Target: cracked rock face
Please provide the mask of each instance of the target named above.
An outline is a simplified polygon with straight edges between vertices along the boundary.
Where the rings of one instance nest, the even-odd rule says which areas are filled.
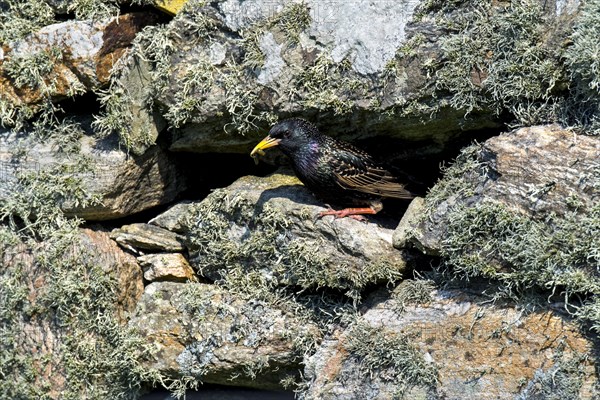
[[[577,398],[591,398],[596,380],[593,363],[583,356],[594,346],[592,342],[581,334],[577,325],[564,316],[549,309],[528,313],[508,305],[484,304],[484,298],[456,290],[437,290],[432,286],[420,286],[422,298],[418,301],[405,297],[415,290],[415,281],[407,280],[402,283],[390,294],[379,293],[367,300],[363,315],[346,329],[341,329],[324,339],[320,348],[307,360],[305,374],[309,382],[307,391],[300,397],[304,399],[353,399],[358,392],[364,394],[364,399],[413,398],[510,399],[559,389]],[[431,367],[435,371],[427,377],[421,373]],[[556,381],[550,382],[547,378],[553,375]]]
[[[407,260],[404,254],[392,247],[392,229],[380,225],[381,221],[361,222],[348,218],[336,219],[332,217],[316,218],[323,207],[295,176],[280,173],[276,173],[264,178],[249,176],[241,178],[228,187],[214,191],[204,200],[186,208],[187,234],[191,263],[202,276],[215,280],[228,275],[233,272],[258,273],[277,285],[298,285],[305,288],[324,287],[347,291],[351,297],[358,298],[362,290],[369,284],[398,280],[406,268]]]
[[[130,321],[130,326],[140,332],[155,349],[153,358],[146,363],[148,367],[156,368],[165,375],[174,378],[193,376],[207,383],[265,388],[281,388],[280,380],[290,375],[296,376],[302,356],[297,346],[305,340],[316,341],[320,335],[316,327],[259,300],[245,300],[214,285],[195,283],[156,282],[147,286],[135,314]]]
[[[93,196],[98,200],[84,206],[66,200],[60,206],[66,214],[78,216],[87,220],[104,220],[122,217],[171,201],[186,187],[173,156],[158,146],[154,146],[141,156],[129,156],[125,150],[120,148],[114,136],[104,139],[98,139],[89,132],[76,141],[80,149],[78,157],[68,157],[55,150],[60,144],[59,138],[55,137],[44,140],[37,140],[32,136],[0,133],[0,198],[9,198],[14,190],[20,190],[18,180],[20,176],[34,174],[49,180],[59,180],[71,177],[89,196]]]

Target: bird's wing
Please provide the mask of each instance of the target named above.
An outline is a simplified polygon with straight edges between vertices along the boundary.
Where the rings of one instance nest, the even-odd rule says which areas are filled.
[[[358,149],[352,147],[348,147],[344,149],[341,149],[331,161],[333,170],[339,185],[344,188],[383,197],[390,197],[404,199],[410,199],[414,197],[412,193],[404,188],[404,186],[396,181],[395,177],[387,170],[378,164],[366,153]]]

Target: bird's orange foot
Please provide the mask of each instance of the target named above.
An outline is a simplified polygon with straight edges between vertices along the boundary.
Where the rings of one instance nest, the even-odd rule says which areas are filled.
[[[332,215],[336,218],[340,218],[349,217],[358,221],[365,222],[368,220],[362,215],[367,214],[375,214],[378,212],[374,208],[368,207],[364,208],[348,208],[341,210],[334,210],[330,208],[326,211],[323,211],[318,214],[318,218],[320,218],[328,215]]]

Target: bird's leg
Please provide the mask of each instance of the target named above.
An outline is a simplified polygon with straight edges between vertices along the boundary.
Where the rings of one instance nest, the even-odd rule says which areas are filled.
[[[320,212],[318,216],[320,218],[328,215],[332,215],[336,218],[340,218],[349,217],[359,221],[364,221],[367,219],[361,215],[370,214],[376,214],[379,210],[373,207],[365,207],[361,208],[346,208],[342,210],[334,210],[330,208],[326,211]]]

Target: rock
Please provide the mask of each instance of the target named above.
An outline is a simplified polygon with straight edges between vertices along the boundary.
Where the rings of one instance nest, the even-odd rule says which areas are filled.
[[[54,100],[69,97],[76,93],[94,90],[107,83],[112,66],[125,52],[138,32],[145,26],[157,22],[151,13],[131,13],[122,16],[93,21],[67,21],[47,26],[19,41],[7,44],[0,59],[0,90],[3,98],[8,99],[14,104],[37,104],[47,97]],[[21,73],[34,68],[38,68],[40,82],[33,83]]]
[[[74,232],[74,236],[60,232],[47,242],[21,241],[4,226],[0,224],[0,291],[2,298],[0,318],[3,376],[0,392],[7,398],[37,398],[60,399],[67,397],[81,398],[86,396],[84,385],[93,385],[95,393],[114,393],[106,386],[116,387],[121,376],[115,362],[122,368],[130,368],[131,364],[127,361],[136,339],[126,335],[124,326],[144,290],[141,271],[134,257],[125,253],[103,231],[84,229]],[[115,353],[123,358],[115,360]]]
[[[153,81],[148,86],[154,89],[151,104],[157,105],[169,123],[178,133],[171,147],[173,151],[200,152],[247,152],[277,118],[303,116],[314,121],[324,132],[350,140],[384,137],[394,145],[386,148],[388,155],[417,159],[433,147],[408,154],[394,154],[405,140],[434,143],[443,150],[452,140],[466,132],[500,127],[499,114],[504,110],[493,96],[501,96],[507,104],[524,107],[533,101],[559,103],[567,93],[548,94],[558,83],[547,74],[562,75],[560,56],[578,10],[558,0],[539,6],[530,3],[511,6],[494,3],[486,4],[482,12],[471,4],[456,4],[446,7],[436,3],[411,1],[380,3],[362,1],[333,5],[311,0],[302,3],[279,0],[272,2],[228,0],[214,3],[189,1],[166,27],[140,35],[141,50],[154,66]],[[520,60],[546,56],[549,60],[513,79],[509,68]],[[520,20],[516,30],[527,39],[523,49],[506,31],[512,17]],[[545,36],[531,34],[549,26],[562,26]],[[482,51],[501,41],[502,48],[498,55]],[[460,38],[473,43],[473,48],[459,48]],[[532,81],[536,90],[521,87],[524,81]],[[554,67],[547,65],[555,52],[559,54]],[[463,24],[467,27],[458,32],[448,27]],[[485,32],[485,25],[498,27],[493,33]],[[517,108],[508,110],[518,115]]]
[[[115,275],[118,289],[114,299],[118,307],[119,315],[122,321],[126,321],[128,315],[133,312],[143,292],[144,288],[142,277],[142,272],[134,257],[122,251],[109,236],[107,232],[100,231],[89,229],[82,229],[82,248],[77,250],[89,254],[88,259],[90,263],[95,263],[100,266],[107,274]]]
[[[142,223],[133,223],[135,224],[125,225],[120,228],[115,228],[111,233],[111,238],[124,247],[130,249],[139,249],[166,252],[179,252],[184,250],[183,238],[177,234],[156,226]]]
[[[160,10],[173,15],[177,14],[188,0],[159,0],[153,5]]]
[[[136,258],[142,268],[144,275],[144,279],[150,282],[161,281],[183,282],[195,280],[194,272],[183,255],[179,253],[161,253],[157,254],[151,254],[138,257]]]
[[[148,223],[177,233],[184,233],[186,229],[184,221],[193,204],[193,202],[188,201],[179,203],[171,207],[166,211],[151,219]]]
[[[363,223],[349,218],[337,219],[330,217],[316,219],[317,214],[324,209],[294,175],[275,173],[265,178],[247,176],[239,179],[227,188],[215,190],[204,200],[189,207],[187,218],[187,233],[190,262],[202,276],[215,280],[236,273],[246,274],[258,272],[267,280],[277,285],[297,285],[303,288],[327,287],[346,291],[351,297],[358,298],[361,291],[370,284],[399,280],[406,267],[405,255],[392,247],[392,230],[373,222]]]
[[[412,232],[416,227],[422,218],[424,211],[424,199],[420,197],[417,197],[412,200],[410,204],[393,234],[393,246],[398,249],[402,249],[406,248],[409,242]]]
[[[439,254],[442,249],[452,211],[462,207],[473,208],[490,204],[498,204],[519,216],[529,217],[542,222],[553,216],[563,216],[573,212],[580,217],[589,216],[600,198],[600,165],[597,158],[600,153],[600,140],[594,137],[577,135],[553,125],[524,128],[489,139],[478,149],[471,149],[473,156],[464,163],[463,170],[442,180],[432,191],[436,196],[428,195],[425,205],[430,209],[427,218],[423,219],[415,233],[414,244],[430,253]]]
[[[490,304],[482,297],[457,290],[437,290],[419,281],[404,281],[387,297],[380,293],[369,299],[370,306],[346,329],[340,330],[325,339],[316,353],[307,359],[305,375],[308,381],[308,390],[300,395],[300,399],[352,399],[359,392],[364,399],[382,399],[395,398],[508,399],[521,398],[533,386],[537,385],[538,393],[552,393],[563,398],[593,399],[594,387],[598,382],[594,369],[593,342],[581,334],[576,323],[548,309],[527,312],[511,304],[499,305]],[[420,296],[411,300],[417,291]]]
[[[316,327],[259,300],[246,301],[214,285],[191,283],[154,282],[147,286],[136,313],[129,325],[139,331],[156,350],[154,358],[147,362],[146,367],[155,368],[167,377],[175,379],[184,376],[191,376],[202,382],[270,389],[281,387],[280,380],[290,375],[297,376],[301,357],[300,342],[317,340],[320,334]]]
[[[438,113],[427,113],[428,126],[424,129],[419,112],[402,114],[412,103],[431,95],[431,77],[422,67],[422,60],[439,58],[441,50],[435,44],[443,33],[425,24],[410,26],[418,2],[382,3],[360,2],[328,5],[313,1],[298,3],[230,0],[216,3],[189,1],[164,30],[143,37],[150,46],[158,40],[169,42],[158,56],[155,48],[149,48],[147,58],[156,61],[154,86],[158,94],[154,100],[171,126],[180,129],[170,150],[200,152],[248,152],[274,120],[292,115],[302,115],[314,121],[324,132],[350,140],[384,136],[391,140],[433,140],[445,144],[450,137],[463,131],[498,126],[495,122],[474,113],[466,120],[463,113],[445,108]],[[419,60],[398,56],[413,36],[424,36],[425,48]],[[353,15],[351,25],[344,15]]]
[[[123,149],[119,148],[115,135],[105,139],[98,139],[87,132],[68,145],[80,147],[76,156],[63,154],[56,149],[64,145],[65,138],[57,135],[43,140],[36,139],[33,135],[29,136],[0,131],[0,173],[3,179],[0,180],[0,199],[10,198],[10,193],[15,190],[20,190],[17,180],[19,176],[35,174],[50,182],[60,177],[73,176],[73,188],[59,189],[65,191],[72,190],[77,192],[82,191],[98,200],[84,206],[70,201],[68,193],[60,198],[61,207],[66,214],[79,216],[87,220],[106,220],[130,215],[173,200],[186,186],[182,178],[177,164],[172,156],[158,146],[154,146],[141,156],[131,156]]]

